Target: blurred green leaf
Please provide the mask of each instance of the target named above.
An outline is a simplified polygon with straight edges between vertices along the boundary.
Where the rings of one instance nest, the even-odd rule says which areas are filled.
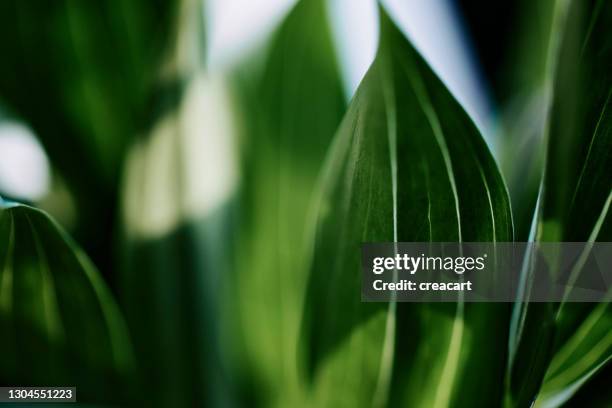
[[[49,2],[26,2],[9,0],[0,3],[0,100],[16,117],[29,125],[40,139],[50,157],[52,166],[66,182],[77,203],[78,224],[74,233],[104,274],[110,271],[112,226],[115,218],[119,172],[127,148],[146,122],[149,102],[159,70],[160,57],[171,34],[171,26],[177,2],[156,0],[75,2],[64,0]]]
[[[238,301],[238,329],[242,343],[241,358],[255,382],[253,394],[263,405],[293,406],[304,399],[299,390],[296,361],[299,327],[306,281],[306,272],[303,260],[304,238],[308,224],[308,211],[321,164],[346,107],[324,0],[302,0],[297,3],[274,33],[265,58],[257,70],[238,72],[235,87],[244,114],[241,147],[241,193],[239,197],[239,230],[237,234],[236,268],[235,279],[237,292],[229,298],[230,303]]]
[[[307,349],[306,366],[314,382],[323,385],[320,397],[327,405],[362,406],[394,404],[414,406],[495,406],[501,402],[505,355],[498,347],[507,338],[508,305],[474,304],[402,304],[360,303],[360,243],[394,241],[512,241],[513,235],[509,202],[501,176],[480,134],[465,112],[382,10],[381,41],[376,59],[359,88],[334,142],[322,183],[323,191],[318,206],[318,224],[315,237],[309,287],[304,314],[303,340]],[[476,381],[473,373],[488,373]]]
[[[121,191],[122,261],[120,272],[121,299],[132,332],[141,379],[138,390],[142,404],[156,406],[227,406],[236,397],[225,375],[225,357],[219,334],[223,319],[218,304],[223,292],[223,277],[227,273],[230,205],[237,186],[237,166],[234,155],[235,127],[232,102],[224,78],[204,72],[204,18],[201,1],[182,0],[175,24],[176,32],[165,58],[149,127],[127,154]]]
[[[113,0],[74,3],[63,1],[45,3],[3,2],[0,12],[0,50],[4,56],[0,71],[0,95],[14,110],[33,126],[65,178],[75,180],[80,184],[95,181],[103,182],[105,187],[116,181],[120,162],[126,147],[130,142],[139,119],[143,119],[143,106],[147,103],[152,81],[158,73],[158,58],[170,32],[174,2],[139,1],[127,3]]]
[[[236,188],[236,165],[232,151],[234,134],[230,103],[223,81],[210,78],[201,73],[187,81],[186,91],[175,108],[162,117],[145,138],[133,147],[126,163],[122,205],[122,236],[121,297],[132,334],[142,375],[140,394],[146,397],[146,403],[158,406],[189,406],[207,404],[218,406],[235,397],[232,392],[226,389],[220,362],[223,358],[219,337],[219,325],[225,321],[217,306],[224,292],[223,279],[231,263],[228,253],[232,210],[231,205]]]
[[[5,384],[77,386],[80,400],[110,402],[122,398],[129,385],[127,374],[133,369],[131,350],[124,322],[111,294],[90,261],[54,221],[40,210],[20,205],[7,206],[0,206],[0,333],[0,345],[4,356],[0,364],[0,380]]]

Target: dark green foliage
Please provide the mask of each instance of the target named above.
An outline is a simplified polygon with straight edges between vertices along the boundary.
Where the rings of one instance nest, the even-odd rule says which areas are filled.
[[[111,295],[98,273],[91,263],[58,226],[41,211],[25,206],[0,207],[0,281],[0,345],[4,354],[0,367],[0,381],[5,384],[23,383],[62,386],[73,385],[78,387],[79,398],[90,401],[109,402],[121,400],[129,388],[133,362],[125,324]]]

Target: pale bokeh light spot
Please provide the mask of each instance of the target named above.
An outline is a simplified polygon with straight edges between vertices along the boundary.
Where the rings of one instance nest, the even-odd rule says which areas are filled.
[[[48,192],[50,183],[50,171],[48,159],[40,143],[29,128],[17,122],[2,122],[0,126],[0,192],[15,199],[29,201],[35,201],[40,199]]]
[[[214,71],[223,69],[238,61],[245,53],[262,43],[265,39],[270,34],[296,2],[296,0],[206,0],[207,50],[207,64],[209,69]]]
[[[128,156],[124,189],[124,215],[129,233],[140,238],[157,238],[171,232],[185,222],[203,219],[227,202],[235,192],[238,182],[238,169],[235,149],[236,135],[236,125],[229,93],[222,78],[200,74],[189,86],[178,110],[163,118],[155,127],[146,140],[135,146]]]

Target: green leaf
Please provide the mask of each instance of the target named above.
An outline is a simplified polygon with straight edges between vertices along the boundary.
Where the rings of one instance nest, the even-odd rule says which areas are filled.
[[[600,232],[612,201],[612,158],[610,154],[612,147],[612,113],[610,109],[610,98],[612,91],[612,79],[609,73],[609,63],[612,59],[612,29],[609,23],[612,18],[612,7],[606,1],[595,1],[590,5],[580,1],[571,1],[567,11],[567,20],[561,33],[561,42],[553,88],[553,99],[549,121],[547,164],[544,185],[543,206],[539,237],[544,240],[557,238],[561,241],[612,241],[612,236],[600,236]]]
[[[201,73],[187,81],[186,90],[177,107],[166,114],[154,125],[150,134],[133,147],[126,162],[122,207],[122,263],[120,271],[121,301],[125,308],[136,350],[136,356],[142,376],[140,392],[147,404],[170,406],[224,405],[235,396],[226,388],[220,363],[223,359],[218,325],[225,322],[218,307],[230,263],[228,238],[231,230],[231,203],[236,192],[237,172],[232,143],[235,137],[227,89],[222,80]]]
[[[226,322],[218,305],[224,293],[224,281],[229,263],[227,242],[230,229],[231,203],[237,189],[237,167],[235,155],[236,129],[232,101],[224,78],[203,71],[203,25],[202,2],[187,1],[182,4],[177,21],[177,36],[164,64],[168,69],[162,78],[150,129],[130,150],[125,165],[122,189],[122,263],[120,271],[121,300],[132,332],[141,381],[138,391],[141,404],[161,406],[227,406],[236,397],[224,375],[225,349],[220,339],[220,324]]]
[[[567,403],[567,406],[579,406],[597,408],[607,408],[612,400],[612,390],[609,386],[609,382],[612,377],[612,365],[609,364],[595,375],[577,391]]]
[[[124,322],[110,292],[89,260],[56,223],[44,213],[33,208],[20,205],[9,206],[5,203],[0,209],[0,333],[0,345],[4,354],[0,367],[0,379],[3,384],[77,386],[81,400],[100,401],[116,401],[127,388],[125,375],[133,368],[131,351]]]
[[[543,171],[545,147],[543,134],[551,99],[551,72],[556,60],[557,38],[561,17],[555,10],[562,9],[563,2],[552,0],[541,0],[536,3],[526,0],[520,0],[514,3],[518,12],[515,18],[521,28],[513,32],[512,41],[504,46],[509,49],[505,60],[501,93],[503,96],[501,121],[503,136],[499,139],[502,145],[500,159],[501,172],[508,186],[512,204],[516,241],[528,241]]]
[[[449,405],[492,406],[499,404],[505,359],[498,346],[506,339],[509,309],[507,305],[475,304],[404,304],[360,303],[360,242],[439,241],[512,241],[513,237],[509,200],[500,174],[481,136],[471,120],[438,78],[382,10],[381,41],[375,61],[358,89],[337,135],[324,172],[308,291],[304,313],[303,338],[307,352],[305,363],[309,375],[317,386],[317,402],[355,406],[385,405],[387,401],[408,406],[445,406]],[[475,382],[473,374],[487,372]]]
[[[602,1],[591,2],[570,1],[556,3],[553,12],[556,18],[549,51],[551,106],[545,131],[547,146],[545,174],[542,183],[534,228],[536,239],[544,241],[607,241],[612,240],[609,210],[612,194],[612,158],[610,154],[612,147],[610,100],[612,85],[609,73],[609,62],[612,58],[609,21],[612,17],[612,7]],[[612,350],[602,346],[606,341],[605,334],[594,325],[584,325],[610,313],[606,305],[570,304],[559,305],[537,305],[517,304],[516,321],[521,322],[514,327],[510,347],[515,349],[510,382],[512,399],[518,405],[532,403],[543,380],[542,396],[538,397],[538,403],[567,400],[582,384],[577,378],[587,379],[592,373],[593,366],[608,360]],[[600,353],[596,361],[589,365],[566,367],[558,362],[574,352],[583,339]],[[576,332],[585,338],[576,339]]]
[[[544,382],[536,403],[537,407],[553,407],[558,406],[567,400],[587,381],[612,360],[612,316],[612,306],[608,303],[601,303],[590,313],[583,323],[577,326],[573,334],[559,349],[554,356],[548,368]]]
[[[243,344],[243,360],[253,378],[257,378],[258,397],[264,405],[291,406],[304,399],[299,390],[296,361],[299,327],[307,274],[303,261],[304,241],[309,220],[308,213],[320,168],[346,107],[330,31],[325,0],[302,0],[296,4],[273,35],[265,58],[257,71],[246,77],[243,71],[234,86],[244,112],[241,157],[242,190],[239,199],[239,224],[235,279],[237,292],[229,300],[238,302],[239,336]]]

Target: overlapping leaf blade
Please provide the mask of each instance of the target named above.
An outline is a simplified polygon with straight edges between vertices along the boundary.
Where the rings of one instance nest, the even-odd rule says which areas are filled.
[[[565,25],[560,34],[561,42],[553,88],[553,101],[549,120],[548,151],[540,237],[544,240],[557,238],[563,241],[611,240],[598,234],[609,209],[612,191],[612,159],[610,153],[612,146],[612,114],[610,110],[610,97],[612,90],[612,80],[609,74],[612,57],[612,44],[610,22],[612,18],[612,7],[606,1],[595,1],[590,4],[573,0],[568,6]]]
[[[360,86],[338,133],[324,173],[312,259],[311,273],[304,314],[303,339],[307,351],[306,368],[320,390],[317,401],[355,406],[383,405],[389,400],[413,406],[442,406],[463,402],[475,406],[489,406],[500,402],[505,355],[497,347],[505,340],[509,308],[505,306],[449,304],[445,305],[369,304],[360,302],[359,246],[363,242],[408,241],[511,241],[513,237],[509,202],[501,177],[485,144],[472,122],[441,82],[382,11],[381,40],[376,60]],[[470,373],[487,371],[487,378],[477,383],[469,379]]]
[[[547,371],[542,388],[538,396],[538,406],[550,407],[560,405],[568,399],[593,376],[612,360],[612,309],[609,303],[602,303],[597,306],[576,329],[574,334],[566,340],[553,357]]]
[[[551,83],[552,101],[546,129],[547,154],[545,174],[541,190],[535,228],[536,239],[547,241],[607,241],[611,240],[609,208],[612,197],[611,118],[609,107],[612,86],[609,75],[612,48],[610,44],[610,23],[612,7],[604,1],[585,2],[556,2],[553,11],[557,17],[557,25],[550,43],[558,48],[549,50],[552,61]],[[515,404],[531,403],[537,396],[539,405],[557,405],[569,398],[610,356],[606,331],[601,331],[601,325],[606,324],[610,310],[607,305],[575,304],[556,305],[530,305],[521,312],[520,334],[514,337],[516,352],[512,362],[511,396]],[[576,357],[589,348],[599,354],[588,363]],[[537,395],[542,382],[542,395]]]
[[[612,399],[612,390],[609,386],[609,382],[612,377],[612,365],[608,364],[606,367],[595,375],[577,391],[567,403],[567,406],[585,406],[597,408],[602,408],[607,407]]]
[[[550,120],[550,138],[545,196],[542,218],[542,236],[545,240],[550,234],[550,226],[559,233],[563,241],[612,241],[609,210],[612,200],[612,116],[611,108],[612,82],[610,75],[612,56],[612,6],[607,2],[598,0],[588,3],[573,1],[569,7],[567,24],[563,36]],[[546,405],[554,401],[562,402],[568,398],[593,375],[612,359],[612,339],[610,332],[612,309],[609,304],[592,305],[562,304],[557,314],[556,352],[547,371],[538,404]]]

